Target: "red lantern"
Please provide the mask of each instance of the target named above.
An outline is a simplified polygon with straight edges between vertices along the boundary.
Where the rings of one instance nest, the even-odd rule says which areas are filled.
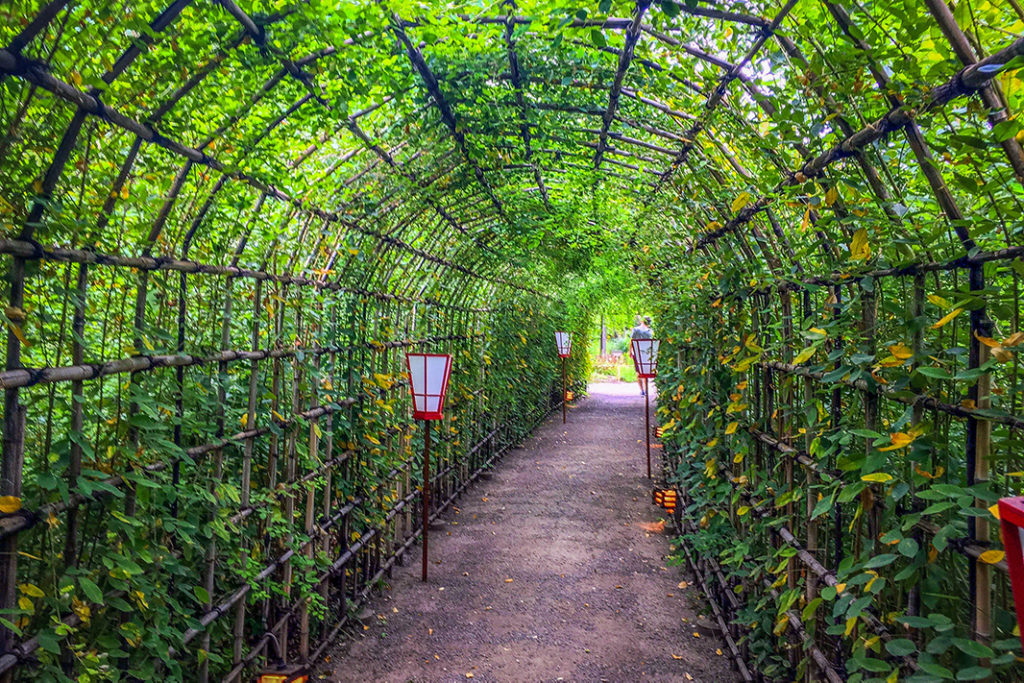
[[[420,420],[438,420],[443,418],[443,408],[452,362],[452,355],[446,354],[407,353],[406,358],[414,407],[413,418]]]
[[[1024,616],[1024,497],[1000,498],[998,505],[1003,543],[1010,576],[1013,596],[1022,645],[1024,648],[1024,625],[1021,620]]]
[[[567,332],[560,332],[556,331],[555,334],[556,344],[558,351],[559,358],[568,358],[571,354],[571,334]]]
[[[422,531],[423,535],[422,556],[422,580],[426,582],[428,573],[428,539],[430,508],[430,421],[442,419],[444,404],[452,362],[452,355],[445,354],[407,353],[406,359],[413,402],[413,418],[425,421],[424,440],[422,500]]]
[[[569,395],[566,390],[566,359],[570,357],[571,353],[571,336],[569,332],[555,331],[555,338],[558,354],[561,360],[562,368],[562,391],[561,400],[563,416],[563,424],[565,424],[567,419],[566,403],[569,399]]]
[[[660,340],[656,339],[633,339],[631,342],[635,366],[639,377],[644,379],[657,377],[657,370],[658,352],[660,345]]]
[[[651,435],[649,401],[650,390],[648,379],[656,377],[657,371],[658,352],[660,345],[660,339],[644,339],[640,338],[631,340],[631,349],[635,367],[638,377],[644,380],[646,446],[647,462],[647,476],[651,479],[651,459],[650,452],[651,448],[650,439]]]

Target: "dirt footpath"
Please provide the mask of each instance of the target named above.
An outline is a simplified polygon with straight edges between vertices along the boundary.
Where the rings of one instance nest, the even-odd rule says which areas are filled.
[[[704,599],[688,574],[665,563],[671,539],[659,532],[660,511],[650,504],[650,485],[645,475],[643,401],[635,384],[592,384],[590,397],[569,412],[569,424],[563,427],[560,414],[552,415],[527,443],[506,455],[490,479],[477,482],[431,534],[430,583],[420,583],[419,546],[410,553],[405,567],[397,567],[389,589],[369,604],[374,614],[360,638],[340,643],[312,680],[368,681],[712,681],[722,683],[737,680],[711,621],[698,615]]]

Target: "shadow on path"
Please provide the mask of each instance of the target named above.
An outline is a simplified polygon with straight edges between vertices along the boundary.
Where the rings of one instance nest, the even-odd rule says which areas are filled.
[[[313,681],[549,681],[737,681],[710,620],[697,616],[702,597],[680,569],[665,564],[670,540],[658,532],[659,510],[650,504],[650,484],[645,475],[643,400],[635,383],[598,383],[590,386],[590,397],[569,410],[568,425],[562,426],[560,413],[552,415],[523,446],[508,453],[490,478],[475,485],[431,534],[430,582],[420,583],[419,551],[411,552],[405,567],[397,567],[389,589],[370,603],[375,616],[360,638],[340,643]]]

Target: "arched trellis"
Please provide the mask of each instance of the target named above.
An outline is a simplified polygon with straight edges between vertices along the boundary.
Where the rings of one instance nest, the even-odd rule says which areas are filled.
[[[608,243],[640,239],[655,256],[631,259],[657,289],[685,250],[696,270],[722,268],[721,301],[774,306],[781,321],[792,321],[795,304],[808,322],[818,302],[812,287],[828,289],[837,303],[859,301],[864,332],[876,328],[875,295],[849,283],[913,277],[915,302],[921,300],[921,275],[967,270],[972,290],[981,290],[983,264],[1016,259],[1018,247],[973,252],[977,240],[918,120],[945,115],[943,105],[978,94],[995,126],[1007,123],[1007,95],[991,83],[1024,46],[1008,39],[986,58],[978,28],[966,33],[944,3],[928,2],[926,10],[965,67],[919,103],[896,99],[892,77],[846,9],[824,2],[825,17],[794,2],[732,8],[645,2],[614,4],[626,17],[550,16],[554,4],[504,2],[505,15],[468,15],[450,8],[431,18],[371,5],[351,21],[302,16],[298,9],[260,17],[227,0],[210,7],[179,0],[146,19],[100,17],[95,26],[82,15],[91,8],[55,0],[36,8],[0,51],[0,77],[19,103],[5,121],[11,131],[38,114],[43,93],[71,117],[22,211],[0,250],[11,258],[2,493],[43,504],[1,519],[7,564],[0,568],[0,600],[12,609],[18,601],[17,535],[63,513],[67,566],[77,568],[84,503],[128,490],[125,511],[140,511],[126,473],[111,474],[98,493],[79,490],[88,448],[71,442],[62,476],[68,491],[23,490],[25,398],[46,390],[45,432],[52,435],[56,387],[70,383],[69,433],[83,434],[86,403],[125,402],[125,429],[116,446],[147,447],[145,391],[171,398],[172,458],[140,464],[149,475],[173,468],[172,485],[191,480],[215,497],[233,458],[243,465],[245,497],[252,495],[252,467],[266,456],[268,485],[284,480],[285,538],[294,538],[299,483],[311,483],[303,530],[312,534],[309,509],[323,504],[323,524],[342,533],[321,547],[333,560],[316,585],[323,599],[345,602],[389,566],[365,540],[345,540],[359,508],[386,509],[381,501],[331,507],[340,485],[358,480],[352,464],[366,442],[334,458],[333,439],[354,434],[368,401],[357,379],[399,370],[396,350],[425,340],[467,353],[493,393],[508,376],[487,370],[484,353],[526,328],[540,333],[563,313],[547,296],[559,286],[530,277],[529,251],[515,242],[536,223],[608,226]],[[213,660],[231,679],[263,655],[273,635],[298,629],[298,655],[308,658],[338,627],[309,628],[309,599],[260,601],[261,632],[252,631],[255,586],[279,574],[291,589],[294,557],[314,558],[312,535],[218,602],[218,571],[224,560],[212,537],[196,562],[206,592],[199,619],[185,629],[181,645],[220,643],[217,623],[235,609],[230,662]],[[866,183],[878,214],[899,236],[917,237],[921,228],[896,209],[903,192],[885,150],[902,133],[956,240],[951,247],[919,244],[928,261],[901,266],[880,265],[848,278],[846,256],[861,239],[850,224],[862,208],[840,192],[852,176]],[[518,402],[485,410],[481,385],[463,410],[493,427],[475,446],[451,449],[437,486],[464,485],[498,435],[522,433]],[[857,101],[822,84],[843,81],[832,65],[850,58],[850,46],[824,46],[809,27],[823,19],[847,38],[887,101],[884,115],[846,115]],[[68,52],[87,46],[119,50],[98,26],[121,22],[137,33],[131,46],[87,81],[53,50],[75,19],[81,30]],[[89,363],[86,323],[104,286],[122,288],[105,306],[128,322],[112,326],[130,348]],[[161,47],[176,40],[208,52],[156,98],[141,75],[167,55]],[[764,362],[760,407],[772,406],[781,374],[824,380],[793,365],[793,322],[783,322],[781,361]],[[78,663],[72,649],[33,638],[16,645],[8,628],[0,668],[10,672],[43,644],[70,672]],[[794,417],[788,413],[778,422],[751,428],[758,441],[807,466],[812,454],[792,451]],[[802,547],[790,504],[786,540],[818,579],[836,584],[836,566],[821,565],[809,521]],[[986,420],[952,402],[914,402],[965,420],[975,463],[985,460]],[[64,301],[60,324],[39,323],[40,347],[24,348],[25,319],[48,295]],[[69,166],[89,167],[110,150],[120,154],[106,183],[70,180]],[[982,368],[989,328],[982,308],[971,314],[970,370]],[[837,675],[820,636],[799,635],[817,675]],[[297,428],[309,425],[305,454],[319,454],[326,433],[328,459],[300,477]],[[1024,163],[1015,137],[999,135],[1003,161],[1019,184]],[[795,100],[808,112],[829,112],[817,133],[785,119]],[[878,427],[878,387],[850,382],[863,396],[866,429]],[[210,107],[235,75],[251,86],[235,107]],[[985,614],[985,567],[972,564],[973,608]],[[379,57],[361,83],[378,89],[345,86],[345,69]],[[25,294],[26,270],[43,267],[52,286]],[[207,406],[185,389],[207,369],[204,388],[220,407]],[[324,373],[351,398],[322,404]],[[964,548],[978,557],[988,531],[980,519]],[[247,407],[230,377],[249,360]],[[548,322],[529,329],[516,317],[532,307]],[[231,409],[241,413],[244,431],[226,438]],[[102,379],[132,372],[125,389],[115,392]],[[243,500],[232,523],[253,519],[256,507]],[[149,203],[135,200],[133,187],[159,187]],[[733,48],[702,32],[742,34]],[[776,49],[784,64],[777,79],[765,66]],[[982,406],[987,389],[983,378],[969,399]],[[28,181],[27,165],[11,164],[11,178]],[[5,163],[18,144],[10,134],[0,150]],[[65,616],[86,634],[84,609]],[[811,179],[827,194],[824,204],[805,189]],[[50,471],[29,452],[29,475]],[[530,409],[544,404],[540,371]],[[484,48],[461,59],[455,52],[473,41]],[[991,632],[979,618],[974,635],[983,645]],[[175,367],[173,379],[152,379],[162,367]],[[203,46],[197,27],[219,38]],[[256,419],[261,407],[275,415],[268,424]],[[761,311],[758,326],[767,331],[772,316]],[[150,167],[165,179],[142,182]],[[367,526],[378,540],[394,532]],[[204,429],[218,440],[195,444]],[[118,142],[93,140],[106,129]],[[724,267],[735,252],[742,268]],[[384,524],[401,518],[396,505]],[[728,590],[730,610],[742,607]]]

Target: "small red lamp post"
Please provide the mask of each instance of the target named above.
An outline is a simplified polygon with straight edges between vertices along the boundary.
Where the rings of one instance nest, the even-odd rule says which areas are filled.
[[[571,335],[567,332],[555,331],[555,337],[558,354],[561,359],[562,369],[562,400],[563,424],[566,424],[566,359],[570,357],[571,353]]]
[[[422,548],[422,581],[427,581],[428,569],[428,538],[430,491],[430,465],[431,421],[442,419],[444,404],[452,362],[452,355],[448,354],[407,353],[406,358],[413,401],[413,418],[425,422],[423,465],[422,522],[423,543]]]
[[[644,380],[645,408],[645,423],[647,458],[647,476],[651,479],[651,448],[650,444],[651,438],[649,407],[649,379],[657,376],[658,351],[660,346],[660,339],[633,339],[631,342],[633,359],[638,376]]]
[[[1000,498],[998,505],[1003,544],[1010,575],[1013,596],[1022,645],[1024,647],[1024,592],[1024,497]]]

